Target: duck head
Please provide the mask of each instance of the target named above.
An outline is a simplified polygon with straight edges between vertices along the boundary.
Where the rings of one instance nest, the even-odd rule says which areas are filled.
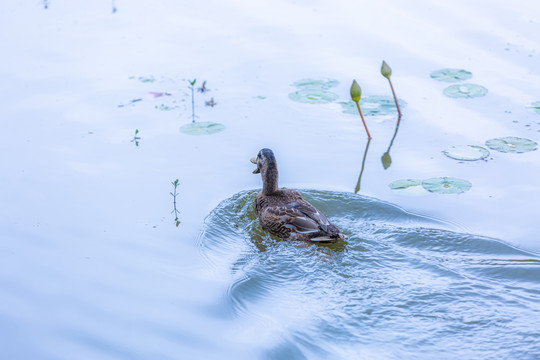
[[[252,173],[256,174],[260,173],[263,181],[263,192],[267,194],[273,193],[278,190],[278,184],[277,186],[278,176],[277,163],[272,149],[264,148],[259,151],[256,161],[257,168]]]

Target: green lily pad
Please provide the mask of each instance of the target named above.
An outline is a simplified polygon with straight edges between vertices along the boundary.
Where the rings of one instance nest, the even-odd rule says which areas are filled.
[[[450,177],[439,177],[435,178],[431,178],[423,181],[422,186],[427,190],[431,192],[443,194],[457,194],[462,193],[469,190],[472,185],[469,181],[462,179]]]
[[[404,189],[412,187],[421,185],[422,181],[421,180],[413,179],[401,179],[393,182],[388,185],[391,189],[395,190]]]
[[[537,102],[532,102],[529,108],[535,112],[539,114],[540,114],[540,101],[535,101]]]
[[[479,85],[473,84],[455,84],[457,85],[452,85],[448,87],[444,90],[444,95],[455,98],[470,98],[481,97],[486,95],[488,91],[485,87]]]
[[[289,94],[289,98],[294,101],[305,103],[314,104],[322,104],[329,103],[335,101],[338,97],[338,95],[332,92],[322,90],[314,89],[307,89],[305,90],[300,90]]]
[[[454,69],[449,68],[445,69],[442,69],[434,71],[430,74],[431,78],[439,81],[446,82],[454,82],[463,81],[472,78],[472,73],[468,71],[461,69]]]
[[[506,153],[522,153],[537,150],[537,143],[531,140],[523,138],[513,137],[501,137],[503,138],[498,138],[487,140],[486,144],[490,149]]]
[[[321,78],[319,79],[303,79],[296,81],[293,85],[304,90],[311,89],[315,89],[324,90],[335,87],[339,84],[339,81],[333,79],[325,78]]]
[[[366,96],[362,98],[359,102],[362,112],[364,116],[377,116],[393,114],[397,113],[397,109],[393,97],[387,96],[380,96],[376,95],[374,96]],[[353,101],[348,101],[346,102],[338,102],[342,107],[342,112],[348,114],[358,115],[358,111],[356,105]],[[402,110],[407,104],[406,102],[398,98],[398,104]]]
[[[443,152],[446,156],[456,160],[467,161],[474,161],[483,159],[489,156],[489,151],[483,147],[479,146],[471,145],[465,145],[463,146],[454,146],[450,149],[444,150]]]
[[[193,122],[195,123],[190,123],[182,126],[180,129],[181,132],[192,135],[205,135],[217,133],[225,130],[226,126],[222,124],[209,122]]]

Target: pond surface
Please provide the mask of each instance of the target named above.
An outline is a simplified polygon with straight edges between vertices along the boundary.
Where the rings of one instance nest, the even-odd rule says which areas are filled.
[[[184,3],[162,0],[149,4],[114,1],[91,2],[57,0],[26,2],[7,0],[0,4],[0,45],[5,50],[0,61],[3,130],[0,134],[3,175],[0,197],[0,358],[13,359],[204,359],[497,358],[534,359],[540,355],[540,273],[539,256],[540,152],[533,143],[540,143],[540,66],[539,57],[540,5],[529,1],[455,1],[449,4],[427,1],[409,3],[387,0],[367,5],[341,1],[281,1],[264,4],[244,1],[213,1]],[[278,161],[281,187],[298,188],[349,236],[342,244],[319,246],[281,242],[262,233],[250,205],[261,183],[249,160],[263,147],[273,148]],[[355,78],[362,88],[367,125],[373,137],[368,143],[360,117],[350,110],[349,86]],[[392,81],[404,113],[398,125],[387,80],[379,73],[383,58],[392,68]],[[526,152],[501,152],[489,146],[507,149],[515,144],[493,139],[511,139],[527,146]],[[180,131],[195,118],[198,136]],[[445,88],[456,85],[461,97],[445,96]],[[177,223],[172,194],[177,178]],[[310,101],[296,101],[288,96],[298,92]],[[466,84],[487,89],[478,96]],[[445,82],[430,77],[441,69]],[[189,80],[195,80],[193,104]],[[453,190],[454,184],[468,184],[464,189]],[[442,187],[452,193],[432,192]]]

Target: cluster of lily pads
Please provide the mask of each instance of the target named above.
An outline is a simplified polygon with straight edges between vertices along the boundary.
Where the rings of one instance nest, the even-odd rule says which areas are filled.
[[[452,159],[460,161],[476,161],[486,159],[490,154],[490,150],[506,153],[522,153],[537,150],[537,143],[529,139],[514,137],[501,137],[487,140],[485,146],[473,145],[452,146],[452,147],[443,151],[444,155]],[[469,190],[473,186],[470,182],[466,180],[453,177],[438,177],[425,180],[411,179],[404,179],[396,180],[388,185],[392,190],[396,190],[410,192],[414,192],[420,189],[424,189],[430,192],[445,194],[458,194]],[[483,96],[487,93],[487,89],[479,85],[471,84],[456,84],[448,87],[444,90],[444,94],[451,97],[460,98],[470,98]],[[464,81],[472,78],[472,73],[462,69],[441,69],[431,73],[431,78],[444,82],[455,82]],[[530,105],[533,110],[540,113],[540,102],[535,102]]]
[[[469,83],[465,83],[463,84],[459,84],[451,85],[444,89],[443,93],[447,96],[455,98],[472,98],[486,96],[488,89],[480,85]],[[466,70],[449,68],[445,69],[442,69],[432,72],[430,76],[437,81],[446,82],[460,82],[472,78],[472,73]]]
[[[206,86],[206,81],[203,82],[200,87],[195,87],[197,79],[188,80],[189,85],[188,88],[191,93],[191,122],[181,127],[180,131],[187,134],[194,135],[204,135],[217,133],[226,129],[225,125],[219,123],[209,122],[197,122],[195,112],[195,92],[204,94],[210,91]],[[144,101],[160,99],[158,104],[154,105],[154,108],[161,111],[172,111],[180,108],[180,103],[185,103],[185,98],[176,93],[164,91],[149,91],[146,96],[133,99],[126,103],[118,105],[118,107],[124,107],[131,106]],[[148,84],[172,82],[174,87],[178,87],[174,80],[167,78],[156,79],[154,76],[140,76],[138,77],[132,76],[128,79],[136,80],[142,83]],[[205,106],[214,107],[216,103],[213,98],[204,101]]]
[[[326,104],[334,102],[340,97],[330,89],[339,86],[339,81],[331,78],[307,78],[296,81],[292,84],[297,90],[289,94],[289,99],[298,102],[310,104]],[[373,95],[363,97],[359,100],[359,104],[364,111],[364,116],[380,116],[394,114],[398,111],[393,97],[382,95]],[[358,112],[355,102],[351,100],[347,101],[336,101],[342,108],[342,113],[356,115]],[[398,98],[399,107],[402,108],[408,104],[403,100]]]
[[[487,140],[485,144],[489,149],[505,153],[522,153],[537,150],[537,143],[529,139],[516,137],[502,137]],[[464,145],[462,146],[454,146],[451,148],[443,151],[443,154],[450,158],[461,161],[475,161],[485,159],[491,154],[486,148],[478,145]]]
[[[444,194],[457,194],[462,193],[470,189],[472,185],[469,181],[462,179],[451,177],[438,177],[425,180],[409,179],[396,180],[388,185],[393,190],[406,190],[409,192],[413,191],[421,187],[430,192]],[[485,144],[489,149],[505,153],[522,153],[537,150],[537,143],[529,139],[514,137],[501,137],[487,140]],[[491,154],[486,148],[476,145],[467,145],[463,146],[455,146],[442,152],[448,157],[460,161],[475,161],[487,158]]]

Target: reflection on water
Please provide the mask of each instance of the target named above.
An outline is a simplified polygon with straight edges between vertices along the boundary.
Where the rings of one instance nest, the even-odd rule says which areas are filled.
[[[387,150],[382,156],[381,159],[383,166],[385,170],[389,168],[392,162],[391,156],[390,155],[390,151],[399,129],[401,117],[401,115],[398,115],[395,131],[392,138]]]
[[[519,250],[493,239],[445,230],[442,223],[408,213],[388,203],[348,193],[306,190],[301,193],[349,236],[347,241],[336,244],[318,245],[281,241],[261,231],[251,204],[257,191],[244,191],[224,201],[207,217],[200,244],[203,257],[221,273],[231,272],[231,283],[224,300],[244,342],[260,343],[264,358],[312,359],[317,358],[503,358],[530,359],[540,352],[539,333],[537,323],[540,313],[540,260],[535,256]]]
[[[357,183],[355,187],[355,193],[358,193],[360,189],[362,176],[365,168],[365,164],[369,147],[370,143],[372,139],[370,136],[367,141],[362,162],[361,170],[359,175]]]

